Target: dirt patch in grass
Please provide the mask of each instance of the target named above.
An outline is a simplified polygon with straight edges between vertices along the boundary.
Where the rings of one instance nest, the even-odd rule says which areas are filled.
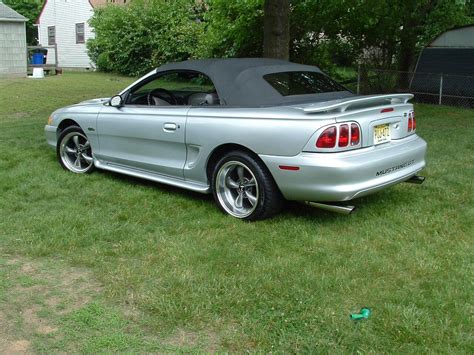
[[[35,341],[40,342],[44,339],[60,337],[61,317],[79,309],[92,300],[103,289],[88,270],[66,266],[63,262],[54,260],[31,260],[26,258],[0,255],[1,264],[0,268],[4,281],[0,290],[0,353],[31,353]]]
[[[29,341],[23,339],[21,340],[17,340],[9,342],[4,340],[0,340],[0,352],[6,354],[29,354],[31,353],[30,349],[30,345],[31,345]]]
[[[163,340],[163,344],[169,346],[186,349],[187,348],[199,348],[203,349],[206,353],[215,353],[219,346],[219,338],[217,334],[211,331],[207,332],[202,331],[198,332],[190,331],[182,329],[178,329],[178,330],[168,337]]]
[[[6,316],[1,310],[0,313],[0,354],[18,354],[20,353],[25,354],[30,353],[30,341],[23,339],[16,339],[12,336],[13,332],[11,325]]]
[[[52,269],[39,261],[20,261],[18,265],[22,265],[19,269],[21,275],[32,277],[32,285],[17,285],[12,289],[16,294],[33,296],[34,294],[42,296],[42,303],[52,311],[62,314],[67,314],[80,308],[89,302],[96,295],[102,291],[101,285],[96,281],[88,270],[63,266],[60,268],[56,266]]]
[[[152,334],[144,334],[139,328],[141,313],[131,305],[115,308],[103,303],[103,288],[95,279],[89,270],[68,266],[64,261],[55,259],[36,259],[7,255],[0,253],[0,354],[48,352],[103,352],[127,351],[142,346],[145,352],[154,352],[163,349],[171,351],[204,351],[213,354],[222,347],[222,338],[219,332],[208,329],[193,330],[180,328],[163,337]]]
[[[56,332],[58,328],[53,327],[48,324],[48,320],[44,319],[38,317],[38,312],[40,311],[40,307],[36,306],[34,306],[25,309],[22,314],[23,322],[28,328],[33,329],[40,334],[50,334]]]
[[[240,331],[240,326],[234,322],[224,322],[220,321],[209,327],[204,326],[197,329],[178,328],[170,334],[161,338],[159,342],[169,349],[178,349],[185,352],[191,352],[195,351],[207,353],[220,353],[222,349],[227,347],[232,352],[242,352],[227,346],[230,339],[239,339],[240,349],[245,349],[245,352],[254,352],[255,348],[255,344]]]

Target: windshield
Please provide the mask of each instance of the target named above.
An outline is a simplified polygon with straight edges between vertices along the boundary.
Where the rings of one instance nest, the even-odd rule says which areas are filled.
[[[302,71],[297,71],[293,72],[284,72],[267,74],[262,77],[275,89],[283,96],[314,94],[343,91],[348,91],[348,90],[336,82],[320,72]]]

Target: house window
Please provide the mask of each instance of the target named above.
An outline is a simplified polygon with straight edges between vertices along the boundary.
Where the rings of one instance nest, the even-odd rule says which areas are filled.
[[[54,45],[56,44],[55,27],[56,26],[49,26],[48,29],[48,45]]]
[[[77,23],[76,26],[76,42],[77,44],[81,43],[85,43],[84,27],[84,23]]]

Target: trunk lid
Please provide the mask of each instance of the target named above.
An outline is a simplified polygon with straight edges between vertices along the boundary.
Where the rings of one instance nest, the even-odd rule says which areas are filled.
[[[337,123],[350,122],[357,122],[361,129],[362,147],[366,147],[384,143],[403,138],[413,133],[408,131],[408,119],[413,109],[413,105],[407,102],[414,96],[411,94],[390,94],[388,95],[381,95],[359,96],[319,103],[308,104],[301,107],[305,114],[322,118],[333,118]]]

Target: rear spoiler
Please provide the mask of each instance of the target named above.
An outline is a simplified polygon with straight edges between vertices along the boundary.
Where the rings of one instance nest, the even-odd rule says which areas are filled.
[[[331,111],[340,112],[345,112],[349,107],[353,106],[364,107],[389,105],[398,104],[405,104],[415,96],[412,94],[388,94],[385,95],[358,96],[354,98],[350,98],[308,105],[302,109],[306,113],[315,113]]]

